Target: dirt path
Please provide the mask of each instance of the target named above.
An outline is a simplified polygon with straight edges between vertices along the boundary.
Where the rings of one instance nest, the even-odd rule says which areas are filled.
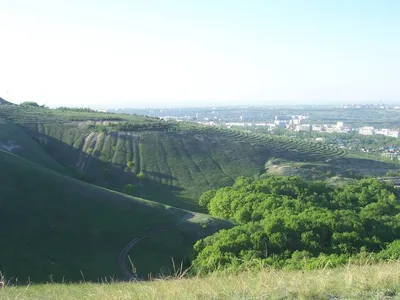
[[[136,237],[132,240],[120,251],[118,259],[118,264],[122,272],[122,280],[130,280],[137,279],[137,275],[132,273],[127,267],[125,263],[127,256],[129,252],[137,243],[146,238],[158,233],[178,226],[193,218],[194,214],[189,213],[179,222],[175,224],[168,226],[159,227],[151,230],[140,235]]]

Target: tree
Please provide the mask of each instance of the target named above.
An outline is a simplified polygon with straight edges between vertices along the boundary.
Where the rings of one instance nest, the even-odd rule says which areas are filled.
[[[208,208],[208,205],[212,199],[213,198],[215,197],[216,191],[217,190],[211,190],[204,192],[200,198],[199,199],[199,204],[204,207],[207,208]]]
[[[137,174],[137,178],[141,181],[142,181],[146,178],[146,174],[145,176],[144,172],[141,171],[141,172]]]
[[[398,250],[400,244],[389,244],[400,239],[400,209],[396,188],[375,179],[365,179],[351,182],[344,186],[333,187],[322,181],[308,181],[298,177],[271,176],[254,180],[239,177],[233,186],[205,192],[199,200],[200,204],[207,207],[212,215],[232,220],[236,226],[213,235],[197,242],[194,248],[194,256],[193,265],[195,270],[206,271],[214,271],[220,268],[237,268],[257,263],[253,259],[261,260],[263,264],[278,267],[319,267],[328,257],[334,259],[336,265],[344,263],[351,257],[365,251],[371,254],[383,253],[375,257],[393,257]],[[386,246],[390,245],[387,251],[383,252]]]
[[[27,101],[20,104],[22,106],[40,107],[38,103],[30,101]]]

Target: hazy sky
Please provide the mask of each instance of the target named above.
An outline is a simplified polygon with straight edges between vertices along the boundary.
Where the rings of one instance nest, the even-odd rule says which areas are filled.
[[[385,102],[400,103],[400,1],[396,0],[296,0],[258,0],[125,0],[0,0],[0,97],[16,102],[29,100],[52,106],[129,107],[151,107],[243,104],[286,104],[356,102],[377,102],[380,98]]]

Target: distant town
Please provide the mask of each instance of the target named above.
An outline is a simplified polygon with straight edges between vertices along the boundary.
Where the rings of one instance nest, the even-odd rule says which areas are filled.
[[[179,122],[194,122],[200,124],[211,126],[223,126],[228,128],[237,127],[264,127],[272,132],[278,128],[296,132],[313,132],[311,131],[326,133],[347,133],[355,131],[362,135],[381,135],[398,138],[400,137],[400,128],[377,128],[368,125],[362,126],[352,126],[342,121],[330,118],[328,123],[318,123],[307,110],[307,107],[297,108],[278,108],[272,107],[226,108],[222,107],[220,108],[188,108],[166,109],[127,109],[107,110],[111,111],[125,112],[156,117],[166,120],[173,120]],[[337,107],[320,107],[327,110],[356,111],[369,110],[392,111],[397,111],[400,124],[400,106],[386,106],[381,103],[376,104],[344,104]],[[272,114],[281,110],[300,110],[306,112],[302,114]],[[319,107],[314,106],[310,110],[314,110]]]
[[[294,138],[299,136],[319,142],[335,145],[340,148],[356,152],[367,152],[385,157],[389,159],[400,159],[400,139],[394,144],[393,140],[400,138],[400,107],[396,105],[388,106],[380,102],[376,104],[344,104],[337,106],[310,106],[288,107],[225,107],[203,108],[147,109],[127,109],[109,110],[117,112],[131,113],[156,117],[164,120],[180,122],[192,122],[206,126],[215,126],[240,130],[273,134],[284,134]],[[380,137],[388,138],[381,142]],[[369,136],[373,140],[366,140]],[[364,139],[356,138],[364,136]]]

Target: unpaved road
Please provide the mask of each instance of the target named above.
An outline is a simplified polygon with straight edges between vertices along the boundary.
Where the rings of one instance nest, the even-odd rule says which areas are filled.
[[[136,274],[133,274],[127,267],[125,263],[127,255],[132,248],[139,242],[144,239],[160,232],[165,231],[174,227],[176,227],[184,223],[195,216],[194,214],[188,213],[181,221],[173,225],[160,227],[153,229],[138,236],[133,239],[120,251],[118,259],[118,264],[122,272],[122,278],[125,280],[130,280],[137,279]]]

